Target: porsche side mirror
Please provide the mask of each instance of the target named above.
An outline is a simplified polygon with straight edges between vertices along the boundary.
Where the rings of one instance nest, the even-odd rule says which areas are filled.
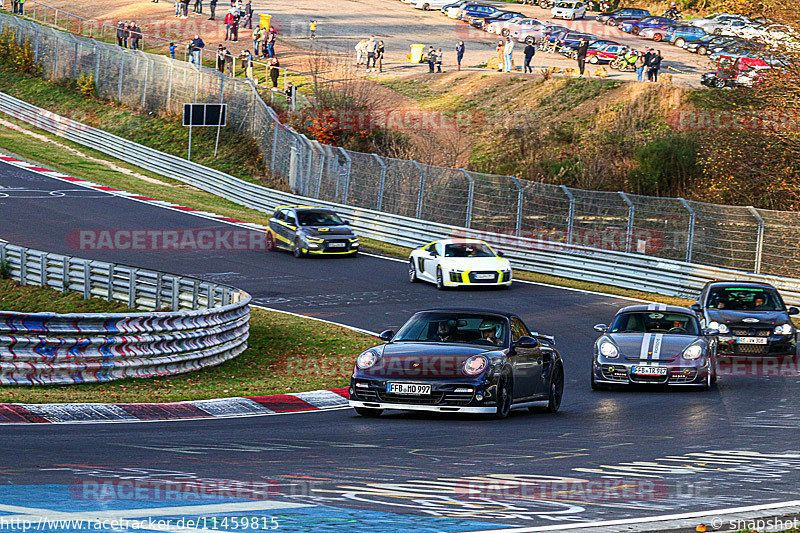
[[[498,257],[505,257],[505,253],[501,251],[496,252],[496,254]]]
[[[388,342],[394,337],[394,331],[392,330],[385,330],[379,334],[379,338],[383,341]]]
[[[797,309],[799,308],[793,306],[788,309],[788,314],[791,315],[795,315],[800,314],[800,309]]]
[[[702,309],[701,305],[697,302],[690,306],[690,310],[691,309],[697,312],[701,312],[702,310]]]
[[[521,336],[514,344],[514,346],[525,349],[529,349],[537,347],[539,345],[539,341],[537,339],[527,336]]]
[[[601,333],[606,333],[608,330],[608,326],[605,324],[596,324],[593,329],[598,332]]]
[[[710,328],[706,328],[703,330],[703,334],[707,336],[714,336],[719,335],[720,331],[717,329]]]

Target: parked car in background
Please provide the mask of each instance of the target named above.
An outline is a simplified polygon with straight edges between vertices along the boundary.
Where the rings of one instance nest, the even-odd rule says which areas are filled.
[[[719,36],[707,35],[695,40],[686,42],[683,47],[687,51],[701,55],[705,55],[709,53],[709,51],[714,51],[719,48],[733,44],[742,42],[739,38],[727,36]]]
[[[414,0],[411,4],[414,8],[428,11],[429,10],[439,10],[447,6],[452,4],[452,0]]]
[[[588,47],[586,59],[589,63],[596,64],[607,64],[617,58],[618,55],[628,48],[619,43],[609,42],[594,42]]]
[[[546,24],[536,19],[535,18],[524,18],[520,18],[503,21],[497,21],[490,23],[487,27],[487,31],[505,36],[509,36],[515,31],[525,30],[529,29],[542,31],[546,26]]]
[[[553,50],[571,58],[577,50],[581,42],[584,38],[588,40],[590,44],[601,39],[597,36],[580,32],[570,31],[562,35],[555,43],[556,49]]]
[[[633,34],[634,35],[638,35],[642,29],[649,28],[655,28],[669,24],[675,24],[674,20],[664,17],[651,16],[639,20],[627,21],[618,25],[618,29],[624,32]]]
[[[616,10],[600,13],[597,17],[598,21],[611,26],[616,26],[623,21],[644,19],[643,18],[651,16],[650,12],[644,9],[630,8],[621,8]]]
[[[708,34],[702,28],[690,25],[678,25],[671,29],[667,35],[666,35],[664,40],[669,42],[675,46],[682,47],[686,41],[695,40]]]
[[[546,24],[542,26],[532,26],[519,30],[514,31],[510,34],[514,40],[527,43],[538,43],[540,49],[544,49],[551,38],[550,44],[554,43],[555,35],[561,32],[570,30],[563,26]]]
[[[486,26],[490,23],[497,20],[501,21],[522,18],[526,16],[520,12],[501,11],[490,15],[480,15],[469,18],[468,22],[473,26],[486,30]]]
[[[693,19],[689,23],[695,26],[703,28],[708,33],[716,33],[716,30],[720,30],[730,28],[735,22],[737,26],[749,25],[753,24],[748,18],[741,15],[730,14],[726,13],[722,13],[706,18]]]
[[[459,10],[457,18],[463,21],[468,21],[469,18],[483,15],[486,16],[500,12],[501,10],[493,6],[486,4],[476,4],[466,4]]]
[[[641,30],[638,36],[643,39],[653,40],[654,41],[659,42],[663,41],[666,37],[677,25],[664,25],[654,28],[647,28]]]
[[[460,1],[448,4],[441,9],[442,13],[446,15],[449,18],[456,19],[461,8],[466,5],[470,3],[468,0],[460,0]]]
[[[586,6],[584,2],[577,0],[566,0],[557,3],[551,10],[551,17],[555,19],[556,18],[571,20],[581,19],[585,18],[586,10]]]

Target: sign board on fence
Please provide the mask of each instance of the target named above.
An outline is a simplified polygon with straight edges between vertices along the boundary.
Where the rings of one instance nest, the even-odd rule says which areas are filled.
[[[183,103],[183,126],[199,127],[206,126],[226,126],[227,110],[227,104],[188,103]]]

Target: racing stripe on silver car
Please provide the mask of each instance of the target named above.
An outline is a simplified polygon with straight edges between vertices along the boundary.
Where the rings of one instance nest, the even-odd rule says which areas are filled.
[[[652,359],[656,360],[660,359],[660,355],[662,344],[663,338],[663,334],[658,333],[654,337],[652,353]]]
[[[643,336],[642,342],[640,350],[640,359],[647,360],[648,356],[649,348],[651,339],[653,335],[650,333],[645,333]]]

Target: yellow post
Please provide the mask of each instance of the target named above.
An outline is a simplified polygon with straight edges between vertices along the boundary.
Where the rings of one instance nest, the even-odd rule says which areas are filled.
[[[269,29],[270,25],[271,15],[267,14],[260,14],[259,26],[262,28]]]

